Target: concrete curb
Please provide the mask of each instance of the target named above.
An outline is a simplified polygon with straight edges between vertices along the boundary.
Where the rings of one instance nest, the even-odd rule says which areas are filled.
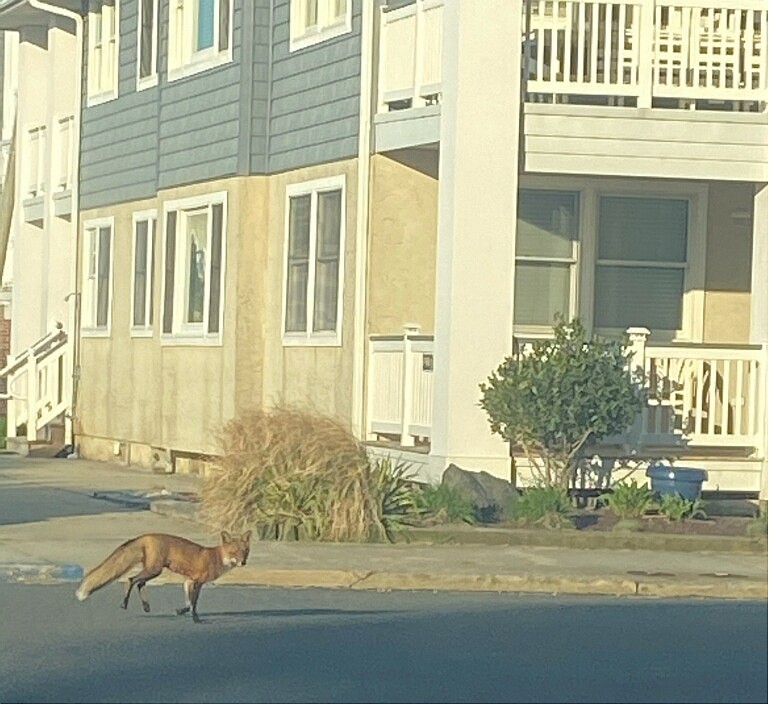
[[[243,585],[294,588],[327,588],[382,591],[401,590],[462,591],[471,592],[509,592],[677,598],[693,597],[750,600],[768,599],[768,581],[746,579],[741,577],[713,577],[679,581],[658,577],[635,578],[552,576],[509,574],[449,574],[445,575],[414,572],[380,572],[343,570],[285,569],[265,569],[245,567],[230,572],[218,580],[219,585]],[[0,564],[0,582],[44,584],[81,581],[84,571],[79,564]],[[182,577],[166,572],[148,585],[182,584]]]

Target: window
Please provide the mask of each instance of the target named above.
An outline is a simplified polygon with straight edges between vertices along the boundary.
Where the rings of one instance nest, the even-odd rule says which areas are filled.
[[[189,341],[219,343],[223,308],[224,245],[226,230],[226,193],[165,204],[165,240],[162,335]]]
[[[29,129],[27,139],[28,161],[24,166],[27,171],[27,197],[41,197],[45,191],[46,149],[46,143],[47,131],[45,125]]]
[[[514,323],[526,330],[535,327],[547,329],[553,325],[556,314],[562,314],[567,320],[576,313],[575,300],[579,229],[578,216],[578,194],[573,192],[555,191],[521,190],[519,194],[519,207],[515,275]]]
[[[155,85],[157,81],[158,20],[159,0],[138,0],[138,43],[137,56],[138,60],[137,79],[137,89],[141,90]]]
[[[678,331],[682,329],[682,310],[688,247],[688,201],[684,199],[604,196],[599,198],[598,219],[598,258],[596,263],[594,325],[598,329],[623,329],[634,325],[645,326],[654,331]]]
[[[350,32],[352,28],[352,0],[291,0],[291,20],[290,51],[298,50]]]
[[[147,336],[152,333],[153,317],[153,293],[155,250],[155,238],[156,216],[155,211],[134,213],[133,217],[134,233],[133,256],[132,308],[131,333],[135,336]]]
[[[110,329],[112,262],[113,218],[91,221],[86,224],[84,246],[82,301],[81,300],[82,332],[86,335],[107,335]]]
[[[88,45],[89,51],[87,84],[88,96],[87,102],[92,104],[116,98],[118,91],[118,27],[119,21],[118,4],[119,0],[92,0],[88,20]]]
[[[232,10],[231,0],[170,0],[170,46],[168,79],[173,80],[212,67],[231,60]]]
[[[58,190],[65,191],[72,189],[73,179],[73,162],[72,158],[73,152],[74,116],[68,116],[58,120],[57,131],[56,171],[55,175]]]
[[[514,334],[521,337],[550,335],[556,314],[568,319],[579,315],[587,327],[605,335],[619,335],[629,327],[649,327],[652,341],[699,340],[703,328],[704,264],[707,188],[701,184],[663,182],[659,185],[643,181],[635,183],[582,180],[577,189],[556,189],[551,180],[536,176],[533,187],[519,190],[514,289]]]
[[[335,177],[314,182],[292,185],[287,188],[286,262],[283,323],[284,344],[299,344],[340,345],[343,274],[342,260],[345,235],[344,227],[345,177]]]

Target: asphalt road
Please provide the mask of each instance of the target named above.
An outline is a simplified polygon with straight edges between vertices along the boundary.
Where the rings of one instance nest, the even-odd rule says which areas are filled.
[[[82,604],[75,601],[73,584],[38,586],[0,583],[3,618],[0,627],[0,703],[241,703],[763,703],[767,701],[767,604],[763,602],[663,600],[412,592],[354,592],[316,589],[286,590],[229,586],[206,587],[199,602],[203,625],[173,614],[182,599],[182,588],[173,585],[149,587],[152,614],[143,614],[134,594],[127,613],[119,609],[120,585],[111,585]]]

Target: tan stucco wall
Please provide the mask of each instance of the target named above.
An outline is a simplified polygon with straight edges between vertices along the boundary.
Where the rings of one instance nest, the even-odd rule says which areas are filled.
[[[438,188],[437,151],[406,151],[400,156],[373,155],[371,162],[372,188],[370,204],[370,236],[368,272],[367,334],[400,334],[406,323],[420,324],[422,333],[434,333],[434,323]]]
[[[263,371],[263,393],[265,406],[280,404],[299,406],[331,416],[349,426],[352,420],[354,295],[356,215],[357,203],[357,160],[347,160],[271,176],[268,181],[269,211],[268,247],[265,267],[267,272],[261,293],[267,302],[264,323],[266,334],[265,357]],[[285,198],[287,185],[344,174],[346,193],[343,314],[341,346],[284,346],[281,339],[285,225]]]
[[[752,220],[754,184],[713,182],[709,184],[706,261],[706,278],[704,306],[704,343],[749,343],[750,323],[751,272],[752,250]]]
[[[252,406],[283,404],[305,406],[349,424],[352,416],[354,271],[357,175],[356,161],[347,161],[275,176],[224,180],[159,192],[158,198],[88,211],[81,216],[80,230],[88,220],[114,216],[114,267],[110,337],[84,337],[82,347],[82,375],[76,432],[82,456],[151,465],[154,447],[186,453],[218,453],[218,431],[229,419]],[[285,228],[285,197],[287,184],[344,174],[346,182],[346,212],[345,275],[342,346],[283,346],[281,331]],[[162,308],[163,253],[162,224],[164,202],[226,190],[227,194],[227,228],[225,254],[225,290],[222,344],[217,346],[161,343],[159,333]],[[130,337],[132,265],[132,213],[155,208],[158,215],[154,280],[155,333],[149,338]],[[114,442],[121,442],[121,454],[114,456]]]
[[[76,433],[83,456],[104,459],[107,451],[113,457],[113,441],[204,453],[217,452],[216,431],[234,415],[235,393],[245,379],[236,373],[236,324],[238,303],[250,266],[243,272],[241,263],[255,258],[250,249],[260,237],[259,230],[248,236],[241,218],[246,198],[256,186],[256,181],[229,180],[196,185],[160,193],[158,198],[88,211],[81,216],[80,230],[89,219],[114,216],[113,280],[110,337],[86,337],[82,339],[81,380]],[[225,253],[225,291],[222,342],[220,346],[160,344],[159,329],[163,264],[162,215],[165,201],[216,192],[227,190],[227,231]],[[132,267],[132,213],[155,208],[158,215],[154,279],[155,330],[151,338],[130,337]],[[130,447],[143,462],[147,459],[143,449],[135,445]],[[107,449],[102,437],[111,442]]]

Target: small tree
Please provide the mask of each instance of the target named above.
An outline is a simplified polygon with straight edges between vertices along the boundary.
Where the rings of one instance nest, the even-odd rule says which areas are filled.
[[[642,395],[630,372],[630,354],[624,344],[586,335],[581,323],[576,319],[568,323],[561,320],[555,326],[553,339],[536,343],[531,354],[508,357],[481,387],[482,394],[481,405],[488,415],[492,431],[523,452],[541,482],[568,489],[587,446],[604,437],[621,433],[631,426],[643,402]]]

